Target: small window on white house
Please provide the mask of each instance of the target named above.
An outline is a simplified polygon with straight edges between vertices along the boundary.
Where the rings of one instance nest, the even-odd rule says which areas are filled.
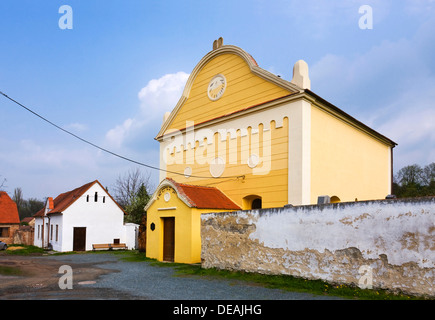
[[[103,203],[105,203],[105,196],[103,196]]]
[[[87,195],[86,200],[86,202],[89,202],[89,195]]]
[[[94,199],[95,202],[99,201],[98,200],[98,192],[95,192]]]

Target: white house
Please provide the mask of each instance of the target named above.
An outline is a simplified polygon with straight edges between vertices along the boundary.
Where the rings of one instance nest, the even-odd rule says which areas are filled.
[[[48,197],[45,208],[34,214],[35,220],[34,245],[45,248],[51,247],[53,250],[61,252],[72,251],[81,251],[92,250],[94,244],[108,244],[125,243],[128,249],[134,249],[137,245],[137,233],[138,225],[128,224],[124,225],[124,217],[125,213],[122,209],[100,183],[99,181],[95,180],[71,191],[60,194],[54,200]]]

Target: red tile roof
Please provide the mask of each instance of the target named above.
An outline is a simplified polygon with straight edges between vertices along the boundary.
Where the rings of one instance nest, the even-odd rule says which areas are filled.
[[[97,183],[104,189],[102,185],[100,184],[98,180],[95,180],[71,191],[63,193],[59,195],[53,200],[49,197],[49,208],[51,209],[48,214],[57,213],[61,213],[64,211],[78,199],[93,185]],[[45,207],[38,212],[33,216],[38,217],[42,217],[45,211]],[[115,200],[109,195],[109,197],[117,204]],[[119,209],[123,211],[122,208]]]
[[[209,187],[177,183],[172,178],[165,178],[169,181],[174,185],[181,197],[185,198],[189,203],[191,207],[203,209],[215,209],[238,210],[242,209],[236,204],[221,191],[214,187]]]
[[[21,222],[29,223],[35,218],[33,217],[26,217],[22,219]]]
[[[20,222],[19,216],[16,203],[12,200],[6,192],[2,191],[0,191],[0,224],[19,224]]]

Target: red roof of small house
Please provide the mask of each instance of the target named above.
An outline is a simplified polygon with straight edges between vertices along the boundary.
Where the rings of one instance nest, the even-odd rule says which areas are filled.
[[[174,185],[180,195],[188,201],[191,207],[203,209],[215,209],[238,210],[242,209],[229,198],[220,190],[215,187],[210,187],[177,183],[172,178],[165,178],[169,181]]]
[[[26,217],[22,219],[21,222],[24,223],[22,222],[26,223],[30,223],[33,219],[34,221],[34,217]]]
[[[16,203],[12,200],[6,192],[2,191],[0,191],[0,224],[19,224],[20,222],[18,211]]]
[[[51,209],[48,214],[58,213],[62,213],[64,211],[78,199],[93,185],[97,183],[104,189],[102,185],[100,184],[98,180],[94,181],[86,184],[80,187],[70,191],[63,193],[59,195],[53,200],[52,198],[48,198],[49,204],[49,209]],[[44,213],[46,209],[45,207],[37,212],[33,217],[40,217],[44,216]],[[111,199],[119,206],[116,201],[112,198],[110,194],[108,194]],[[119,208],[125,213],[121,207]]]

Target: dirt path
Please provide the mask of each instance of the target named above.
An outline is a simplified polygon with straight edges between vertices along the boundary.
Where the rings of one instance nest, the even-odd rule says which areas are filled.
[[[95,291],[91,286],[86,286],[97,280],[99,276],[117,271],[97,267],[92,263],[73,263],[47,257],[17,256],[2,255],[0,258],[0,268],[5,267],[8,269],[13,269],[15,275],[4,275],[0,274],[0,299],[102,299],[122,299],[131,298],[113,290],[108,289]],[[66,273],[59,273],[59,268],[63,265],[69,265],[74,271],[74,290],[62,290],[59,286],[59,278]]]
[[[122,255],[107,253],[85,253],[68,255],[22,256],[0,255],[0,271],[3,267],[0,278],[0,300],[37,300],[46,299],[67,300],[71,299],[78,300],[169,300],[173,301],[182,300],[194,301],[201,300],[288,300],[337,299],[333,297],[318,296],[307,293],[300,293],[268,288],[241,281],[232,281],[218,278],[195,276],[175,276],[175,268],[155,266],[146,261],[127,261],[122,259]],[[59,288],[59,283],[64,284],[65,273],[59,273],[59,268],[64,265],[70,266],[73,273],[73,290]],[[20,275],[5,275],[5,269],[20,270]]]

